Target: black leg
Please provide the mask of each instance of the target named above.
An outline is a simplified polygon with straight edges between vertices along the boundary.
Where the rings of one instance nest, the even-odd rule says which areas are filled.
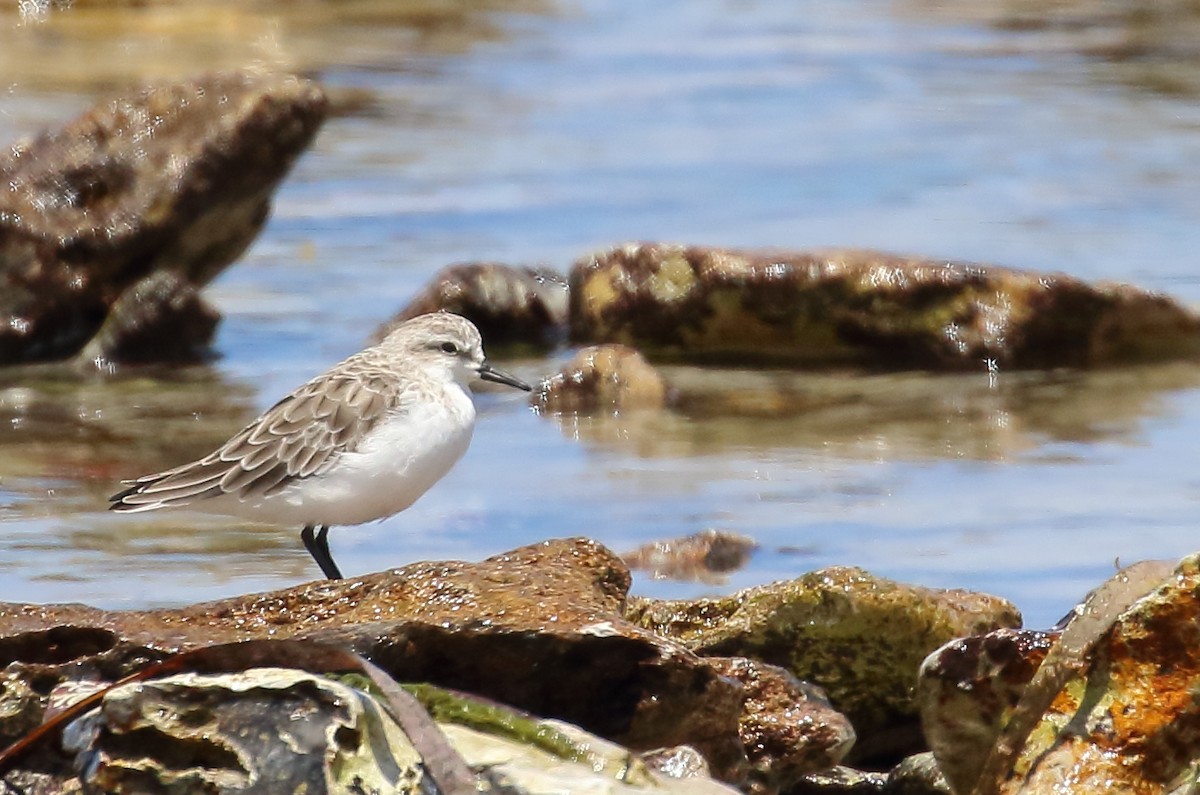
[[[329,529],[329,525],[306,525],[301,532],[301,538],[306,548],[323,573],[328,579],[335,580],[343,579],[343,577],[332,557],[329,548],[327,536]],[[314,528],[318,528],[314,538]]]

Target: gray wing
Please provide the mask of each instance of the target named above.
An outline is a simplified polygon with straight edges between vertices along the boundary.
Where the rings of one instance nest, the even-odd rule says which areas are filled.
[[[186,505],[202,499],[230,494],[245,498],[274,495],[293,481],[325,472],[343,452],[354,449],[368,430],[399,406],[400,390],[393,377],[349,366],[317,378],[297,389],[227,441],[222,447],[198,461],[128,482],[130,487],[110,498],[112,510],[131,512]]]

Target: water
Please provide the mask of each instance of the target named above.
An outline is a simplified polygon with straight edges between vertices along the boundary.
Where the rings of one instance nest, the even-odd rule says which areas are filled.
[[[333,4],[191,4],[185,7],[82,7],[38,17],[0,12],[0,139],[11,140],[67,118],[116,84],[255,62],[307,71],[337,92],[366,91],[366,111],[332,119],[279,193],[272,221],[247,255],[210,288],[225,317],[212,367],[72,382],[40,367],[0,373],[0,600],[79,601],[110,607],[179,604],[293,584],[316,575],[292,528],[261,527],[197,514],[111,516],[103,508],[117,481],[204,453],[292,387],[354,350],[442,265],[474,258],[566,267],[592,249],[638,239],[789,248],[850,245],[1067,272],[1083,278],[1124,280],[1200,301],[1200,278],[1190,258],[1200,241],[1200,112],[1187,94],[1154,92],[1119,60],[1098,58],[1078,44],[1093,28],[1011,30],[952,5],[832,0],[803,4],[741,2],[539,3],[493,7],[357,2]],[[553,536],[590,535],[619,550],[713,526],[753,535],[762,549],[723,586],[636,580],[635,592],[671,597],[723,592],[837,563],[924,585],[983,589],[1015,600],[1031,626],[1050,624],[1122,562],[1190,553],[1200,484],[1192,466],[1200,416],[1200,367],[1186,364],[1112,372],[878,376],[667,372],[694,391],[767,389],[782,379],[810,401],[768,420],[718,408],[616,418],[535,417],[517,395],[483,395],[475,444],[457,470],[408,512],[378,524],[334,530],[331,543],[343,570],[356,574],[426,558],[475,558]],[[552,372],[560,357],[504,363],[527,380]]]

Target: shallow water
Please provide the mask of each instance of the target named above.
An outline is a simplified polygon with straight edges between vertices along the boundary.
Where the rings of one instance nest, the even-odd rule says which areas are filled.
[[[95,97],[130,81],[255,62],[306,71],[356,103],[357,112],[332,119],[279,194],[274,217],[253,249],[210,288],[225,317],[212,367],[75,381],[44,367],[0,372],[0,600],[85,602],[114,607],[175,604],[292,584],[317,575],[292,528],[266,528],[198,514],[108,515],[104,500],[119,480],[203,454],[292,387],[357,348],[443,264],[479,258],[559,267],[595,248],[638,239],[768,247],[867,246],[1128,281],[1200,301],[1200,276],[1192,260],[1200,232],[1200,110],[1185,94],[1156,92],[1080,43],[1093,29],[993,24],[947,5],[823,0],[802,5],[692,0],[651,4],[582,2],[479,6],[417,3],[193,4],[0,14],[0,137],[10,141],[79,112]],[[762,549],[723,586],[636,580],[636,592],[670,597],[714,593],[843,563],[919,584],[979,588],[1014,599],[1032,626],[1051,623],[1123,561],[1178,557],[1200,546],[1194,530],[1200,486],[1191,455],[1200,420],[1200,366],[1180,364],[1112,372],[934,376],[667,371],[689,398],[684,411],[611,418],[538,418],[517,395],[484,394],[475,444],[457,470],[408,512],[375,525],[333,531],[333,551],[348,574],[429,558],[475,558],[552,536],[588,534],[619,550],[713,526],[753,535]],[[528,380],[554,371],[558,358],[505,363]]]

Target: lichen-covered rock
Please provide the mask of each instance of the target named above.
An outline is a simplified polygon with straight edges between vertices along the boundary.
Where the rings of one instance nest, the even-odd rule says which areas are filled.
[[[591,413],[601,411],[617,412],[638,409],[656,409],[665,406],[668,390],[666,382],[656,369],[636,350],[622,345],[599,345],[582,349],[556,374],[544,379],[531,396],[529,403],[542,413]]]
[[[46,693],[56,682],[82,676],[109,681],[170,653],[218,643],[265,638],[304,638],[354,650],[403,682],[429,682],[490,698],[540,716],[562,719],[637,750],[689,744],[704,754],[716,776],[731,782],[745,781],[749,767],[741,731],[751,709],[763,744],[778,748],[797,739],[797,727],[768,711],[785,705],[769,699],[748,700],[745,687],[677,643],[627,621],[623,615],[630,575],[620,558],[592,541],[576,539],[532,545],[478,563],[429,562],[359,578],[318,582],[291,589],[170,610],[110,612],[73,605],[49,606],[0,604],[0,663],[9,672],[38,680],[35,692]],[[831,736],[825,726],[806,724],[815,747]],[[765,757],[758,760],[764,776],[775,775]],[[795,765],[794,757],[779,756],[778,764]],[[0,716],[4,713],[4,694],[0,692]]]
[[[854,364],[891,369],[914,368],[969,370],[990,366],[1012,368],[1106,365],[1200,355],[1200,318],[1168,298],[1123,285],[1088,284],[1061,274],[1024,272],[1006,268],[905,257],[864,250],[797,252],[740,251],[652,244],[633,244],[604,251],[575,263],[571,273],[571,337],[581,343],[620,343],[634,346],[651,357],[685,361],[745,364]]]
[[[1168,575],[1154,562],[1130,568],[1096,591],[1063,631],[1022,694],[971,791],[983,795],[1036,795],[1065,792],[1180,793],[1194,790],[1200,758],[1200,703],[1194,695],[1200,691],[1200,555],[1191,555]],[[1154,576],[1158,584],[1146,596],[1145,582]]]
[[[565,338],[568,304],[566,279],[560,274],[545,268],[514,267],[497,263],[465,263],[447,267],[435,275],[429,284],[400,312],[375,332],[374,339],[380,340],[399,324],[418,315],[444,310],[465,316],[473,322],[490,345],[522,345],[545,347],[557,344]]]
[[[243,252],[264,224],[275,187],[314,136],[327,111],[324,95],[316,85],[299,77],[249,72],[211,74],[186,82],[161,85],[98,105],[61,129],[15,144],[0,157],[0,364],[68,358],[78,353],[103,325],[115,305],[121,314],[98,353],[109,360],[129,350],[135,359],[156,358],[152,338],[158,335],[162,358],[191,352],[212,335],[214,313],[181,285],[200,288]],[[185,346],[153,330],[186,328]],[[173,273],[177,286],[165,290],[154,274]]]
[[[834,706],[850,718],[859,740],[850,759],[889,758],[924,749],[917,722],[917,706],[913,693],[918,667],[929,653],[951,639],[1020,624],[1019,612],[1009,603],[996,597],[959,590],[935,590],[896,583],[853,568],[829,568],[793,580],[740,591],[728,597],[682,601],[633,600],[626,614],[631,620],[662,635],[676,639],[695,652],[706,655],[751,657],[784,667],[799,678],[817,684],[827,692]]]

